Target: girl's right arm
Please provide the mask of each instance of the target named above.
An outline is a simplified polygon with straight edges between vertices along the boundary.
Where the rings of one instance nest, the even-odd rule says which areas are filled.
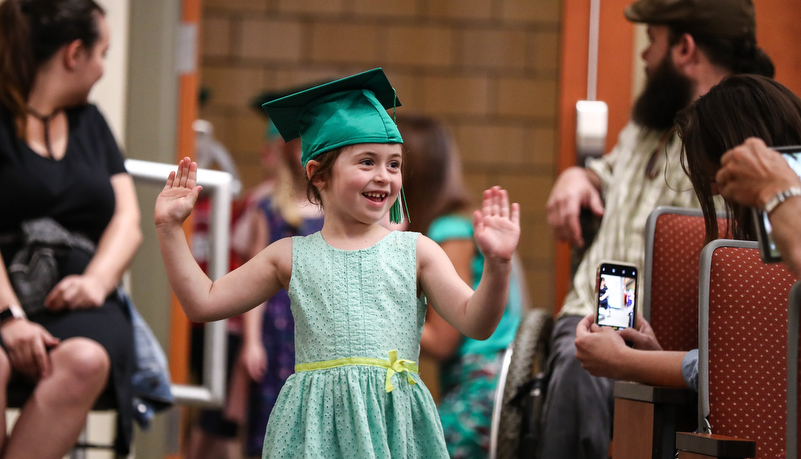
[[[155,220],[161,253],[169,282],[188,318],[197,322],[213,321],[241,314],[262,303],[287,285],[291,274],[292,246],[291,239],[283,239],[269,246],[241,267],[212,282],[200,268],[194,259],[182,229],[183,222],[189,215],[201,189],[196,183],[197,165],[187,157],[179,162],[177,172],[171,173],[164,188],[157,198],[155,209]]]

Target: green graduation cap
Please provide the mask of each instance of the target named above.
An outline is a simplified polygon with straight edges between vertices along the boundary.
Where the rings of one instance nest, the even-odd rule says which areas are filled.
[[[286,142],[301,137],[301,163],[305,167],[308,161],[323,153],[344,146],[363,143],[404,143],[393,119],[388,115],[387,110],[401,105],[392,86],[381,68],[371,70],[310,88],[264,103],[263,107]],[[390,210],[390,220],[396,223],[402,221],[399,198]]]

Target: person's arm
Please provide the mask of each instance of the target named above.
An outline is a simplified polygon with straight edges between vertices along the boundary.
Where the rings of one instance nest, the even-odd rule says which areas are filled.
[[[255,381],[260,381],[267,370],[268,361],[268,357],[262,341],[262,327],[265,304],[261,304],[242,315],[243,326],[242,345],[240,353],[240,360],[247,370],[249,377]]]
[[[249,217],[250,219],[251,232],[250,247],[248,248],[247,257],[248,259],[252,258],[267,246],[270,239],[270,232],[264,213],[255,205]]]
[[[513,255],[517,245],[520,231],[519,220],[520,212],[518,203],[512,204],[510,212],[507,192],[498,186],[485,191],[482,210],[474,212],[474,238],[485,259],[482,277],[476,290],[472,290],[459,276],[444,251],[432,240],[424,236],[418,238],[417,246],[419,279],[423,291],[437,312],[451,325],[468,337],[481,340],[486,339],[493,333],[504,311],[508,293]]]
[[[65,277],[54,287],[45,299],[45,306],[51,310],[70,309],[101,306],[106,298],[116,287],[142,241],[142,233],[140,227],[140,213],[132,177],[126,173],[119,173],[110,177],[115,199],[115,209],[112,218],[102,234],[95,253],[83,274]]]
[[[600,195],[601,179],[593,170],[579,167],[571,167],[561,173],[553,187],[546,204],[548,224],[558,240],[565,241],[577,246],[583,246],[584,242],[581,233],[579,215],[582,208],[590,208],[597,216],[602,216],[604,212],[604,206]]]
[[[682,388],[686,387],[682,371],[682,362],[686,353],[653,349],[655,340],[648,336],[647,331],[627,329],[627,334],[619,333],[610,327],[600,327],[594,323],[594,315],[588,315],[578,324],[576,332],[576,356],[583,368],[595,376],[632,381],[650,385]],[[631,348],[626,345],[625,339],[634,339],[635,348]],[[647,347],[637,349],[638,345]]]
[[[801,278],[801,232],[797,231],[801,224],[801,198],[797,197],[789,199],[778,207],[768,216],[773,229],[773,236],[783,261],[787,266],[797,277]]]
[[[433,308],[429,306],[424,327],[421,338],[421,351],[439,361],[447,360],[455,354],[461,344],[462,338],[461,333],[445,321]],[[472,239],[453,239],[440,243],[441,247],[450,260],[460,278],[468,285],[473,285],[471,266],[475,251],[475,245]]]
[[[243,343],[240,357],[248,372],[250,378],[256,381],[260,381],[267,369],[269,357],[266,352],[262,339],[262,329],[265,304],[261,304],[242,315],[243,325]],[[249,220],[251,238],[250,245],[247,250],[247,259],[253,258],[267,246],[270,239],[270,233],[264,213],[260,209],[258,205],[254,203],[249,214]]]
[[[292,251],[292,239],[283,239],[269,246],[241,267],[212,282],[200,268],[192,255],[181,225],[190,214],[201,188],[196,183],[197,165],[187,157],[179,162],[177,173],[171,172],[163,189],[157,198],[154,217],[160,249],[169,282],[185,313],[190,320],[200,322],[217,320],[241,314],[264,302],[288,284],[291,273]]]
[[[763,208],[774,195],[793,187],[801,187],[801,180],[798,175],[776,151],[768,147],[761,139],[749,138],[741,145],[725,153],[721,159],[721,168],[716,175],[716,180],[720,193],[725,199],[734,201],[746,206]],[[785,263],[797,276],[801,277],[801,234],[798,229],[801,218],[801,198],[793,197],[778,206],[769,215],[775,241]]]
[[[25,318],[17,297],[13,290],[0,253],[0,311],[10,308],[16,308],[20,318],[9,319],[0,325],[0,335],[13,368],[33,380],[49,375],[50,370],[50,362],[47,349],[57,345],[60,341],[55,338],[40,325],[29,321]]]

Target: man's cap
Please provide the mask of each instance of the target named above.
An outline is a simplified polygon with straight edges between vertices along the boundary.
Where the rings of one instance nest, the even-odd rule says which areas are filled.
[[[277,139],[280,135],[274,124],[262,107],[267,102],[322,84],[331,80],[322,80],[311,84],[307,84],[300,86],[295,86],[287,89],[277,90],[264,90],[251,98],[248,106],[259,113],[268,121],[265,129],[264,140],[271,141]]]
[[[260,92],[251,98],[249,102],[248,107],[253,109],[266,118],[268,118],[267,113],[263,110],[263,105],[268,102],[314,87],[333,81],[333,79],[322,79],[304,84],[278,89],[267,89]]]
[[[268,119],[269,119],[267,114],[262,107],[266,103],[273,100],[283,97],[291,93],[298,92],[296,91],[287,92],[285,91],[272,91],[268,90],[259,93],[251,98],[248,107],[256,111],[263,116]]]
[[[286,142],[300,136],[302,152],[301,161],[304,167],[308,161],[325,152],[344,146],[362,143],[404,143],[393,119],[386,111],[402,105],[381,67],[371,70],[320,85],[264,103],[263,107]]]
[[[754,6],[752,0],[639,0],[626,7],[624,14],[627,19],[633,22],[676,26],[688,32],[704,36],[734,39],[756,39],[756,23]]]

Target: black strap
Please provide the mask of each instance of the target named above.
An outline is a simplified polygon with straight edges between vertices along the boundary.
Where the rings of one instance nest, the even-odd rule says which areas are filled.
[[[55,110],[48,115],[43,115],[38,112],[34,109],[29,106],[26,111],[31,115],[38,120],[43,123],[44,136],[44,140],[47,154],[50,159],[54,158],[51,145],[49,133],[50,122],[63,110],[59,108]]]

